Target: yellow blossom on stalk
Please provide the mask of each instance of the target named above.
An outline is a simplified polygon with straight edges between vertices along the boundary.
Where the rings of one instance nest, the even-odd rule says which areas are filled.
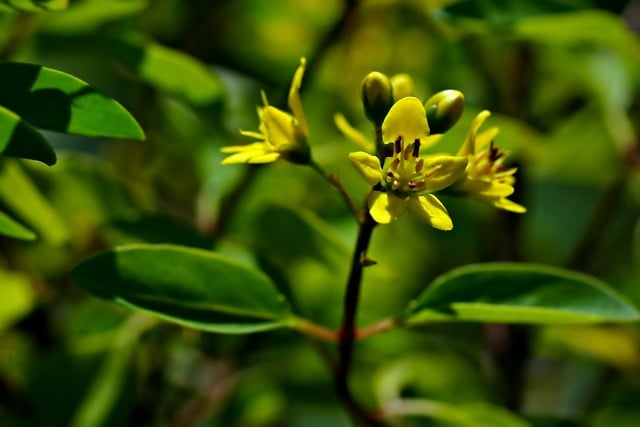
[[[310,162],[310,152],[307,140],[308,132],[306,120],[299,92],[306,64],[305,58],[301,58],[300,64],[294,75],[288,97],[288,104],[293,115],[268,104],[266,97],[262,92],[264,107],[258,107],[258,115],[260,120],[259,131],[239,131],[243,135],[256,138],[256,142],[245,145],[230,146],[220,149],[224,153],[233,153],[223,160],[221,164],[246,163],[270,163],[282,158],[292,162],[304,164]]]
[[[507,153],[494,146],[493,141],[499,130],[496,126],[478,134],[479,128],[490,115],[489,111],[484,110],[476,116],[472,123],[465,141],[458,152],[458,156],[467,156],[469,160],[467,168],[462,178],[450,188],[454,191],[465,193],[469,196],[488,203],[498,208],[517,213],[526,213],[526,208],[506,198],[514,193],[515,174],[517,167],[505,168],[504,163]]]
[[[396,102],[389,111],[382,124],[382,133],[383,141],[390,145],[393,151],[381,166],[379,158],[365,152],[350,153],[349,158],[356,169],[374,188],[368,200],[369,213],[376,222],[386,224],[394,220],[406,211],[422,221],[438,229],[449,230],[453,228],[453,224],[444,205],[431,193],[444,189],[460,178],[466,168],[467,156],[439,156],[419,157],[421,142],[427,140],[429,129],[423,104],[416,97],[404,97]]]

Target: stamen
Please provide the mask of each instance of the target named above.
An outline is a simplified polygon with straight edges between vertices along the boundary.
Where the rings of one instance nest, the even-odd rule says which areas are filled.
[[[418,138],[414,139],[412,156],[416,159],[419,155],[420,145],[420,139]]]
[[[390,165],[389,170],[394,171],[398,168],[400,161],[401,160],[397,157],[395,157],[392,161]]]
[[[415,189],[417,185],[414,181],[409,181],[407,184],[408,188],[411,189]]]
[[[407,145],[404,150],[403,155],[404,159],[407,161],[412,153],[412,145]]]
[[[395,153],[398,154],[402,152],[402,147],[401,140],[402,142],[402,137],[400,134],[396,139],[394,143],[394,145]]]
[[[391,184],[391,188],[394,190],[397,190],[401,185],[400,181],[396,180],[393,180]]]
[[[415,168],[415,172],[419,174],[423,170],[424,166],[424,159],[420,158],[417,162]]]

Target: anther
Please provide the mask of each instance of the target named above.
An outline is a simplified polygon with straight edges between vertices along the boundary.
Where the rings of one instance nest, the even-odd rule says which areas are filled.
[[[416,163],[415,168],[415,172],[419,174],[423,170],[424,166],[424,159],[420,158]]]
[[[401,146],[402,137],[400,134],[396,139],[394,143],[395,154],[396,153],[398,154],[402,152],[402,144]]]
[[[419,155],[420,145],[420,139],[418,138],[414,139],[412,156],[416,159]]]
[[[407,161],[412,153],[412,147],[411,145],[407,145],[404,150],[403,155],[404,159]]]
[[[408,188],[411,189],[415,189],[417,185],[414,181],[409,181],[407,184]]]
[[[400,159],[397,157],[395,157],[392,161],[389,168],[391,171],[395,171],[398,167],[400,162]]]

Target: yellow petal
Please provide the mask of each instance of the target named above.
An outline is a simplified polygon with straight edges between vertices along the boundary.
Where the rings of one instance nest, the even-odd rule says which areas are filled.
[[[353,152],[349,154],[349,159],[355,168],[364,178],[370,185],[375,185],[381,181],[382,170],[378,158],[367,153],[363,152]]]
[[[279,150],[297,144],[295,134],[294,118],[291,115],[272,106],[265,106],[262,112],[262,117],[265,130],[265,134],[267,141]]]
[[[257,142],[249,144],[223,147],[219,150],[223,153],[227,153],[246,152],[254,151],[263,152],[268,149],[268,145],[263,142]]]
[[[408,212],[421,221],[426,223],[437,229],[446,231],[453,229],[453,223],[444,205],[434,196],[430,194],[426,194],[412,197],[407,203]]]
[[[475,194],[476,195],[490,197],[507,197],[514,193],[514,189],[512,185],[491,181],[487,181],[475,179],[468,179],[470,178],[460,181],[460,184],[456,184],[456,190]]]
[[[424,175],[427,177],[425,191],[437,191],[447,187],[460,178],[464,172],[468,162],[467,156],[449,156],[439,155],[437,156],[425,157]]]
[[[429,133],[429,128],[424,107],[421,101],[414,97],[404,97],[397,101],[390,109],[382,125],[383,142],[387,143],[395,141],[398,136],[402,136],[407,143],[411,143],[416,139],[425,140]]]
[[[491,113],[487,110],[483,110],[476,116],[472,122],[468,133],[465,141],[456,155],[460,156],[474,154],[476,153],[476,136],[479,128],[490,115]]]
[[[229,164],[240,163],[266,163],[274,161],[280,156],[280,153],[274,152],[270,152],[263,149],[256,149],[254,150],[248,150],[237,152],[222,160],[221,164],[225,165]],[[261,159],[261,158],[266,160],[258,161],[254,161],[254,159]],[[266,158],[264,156],[270,156]]]
[[[298,127],[300,131],[304,136],[308,136],[306,120],[299,93],[300,88],[306,65],[306,59],[301,57],[300,63],[294,75],[290,88],[288,100],[289,106],[294,115],[297,120]]]
[[[524,213],[527,211],[526,207],[505,198],[500,198],[493,203],[494,207],[516,213]]]
[[[247,163],[255,164],[270,163],[275,161],[280,158],[282,154],[278,152],[270,152],[268,153],[263,153],[255,156],[248,159]]]
[[[475,153],[479,152],[489,145],[489,143],[495,139],[499,132],[499,127],[493,127],[486,130],[476,135],[475,146]]]
[[[405,201],[393,195],[386,193],[374,191],[369,198],[368,203],[370,211],[370,214],[377,223],[383,224],[387,224],[394,220],[406,210],[406,205]]]
[[[351,126],[343,115],[337,112],[334,116],[334,121],[339,130],[348,138],[352,141],[359,145],[368,152],[373,152],[375,149],[373,142],[369,141],[360,131],[356,129]]]

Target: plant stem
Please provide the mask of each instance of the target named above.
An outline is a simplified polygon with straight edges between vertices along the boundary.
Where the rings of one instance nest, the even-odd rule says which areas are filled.
[[[357,221],[362,224],[363,220],[363,216],[362,212],[354,203],[336,175],[333,174],[328,171],[321,165],[312,159],[310,163],[311,168],[314,170],[330,183],[335,190],[340,194],[347,206],[349,210]]]
[[[308,336],[324,341],[336,343],[339,339],[338,333],[323,326],[306,319],[294,316],[292,318],[290,327]]]
[[[360,227],[352,259],[351,268],[347,283],[344,302],[342,323],[340,328],[338,348],[339,352],[339,358],[335,373],[335,384],[338,395],[340,396],[352,419],[357,425],[374,426],[382,426],[383,424],[366,411],[354,398],[349,387],[349,376],[352,364],[354,343],[356,339],[356,318],[361,286],[363,269],[366,265],[371,265],[366,254],[376,223],[366,211],[365,217]]]

